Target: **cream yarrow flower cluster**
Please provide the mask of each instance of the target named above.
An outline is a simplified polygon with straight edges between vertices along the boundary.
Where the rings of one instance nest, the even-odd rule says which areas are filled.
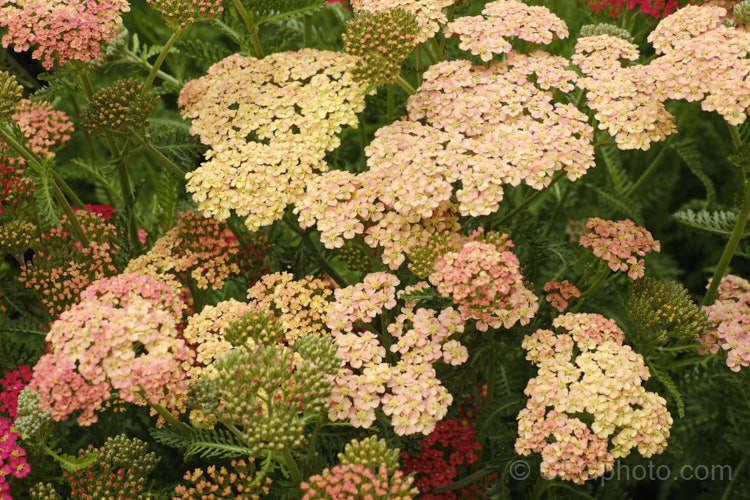
[[[484,61],[490,61],[494,55],[508,53],[513,49],[509,40],[517,38],[531,43],[547,45],[555,38],[567,38],[568,32],[566,24],[545,6],[531,6],[515,0],[496,0],[485,5],[481,15],[477,16],[459,18],[448,24],[444,31],[445,37],[458,36],[461,42],[458,47],[478,56]]]
[[[529,381],[524,393],[529,397],[526,407],[518,415],[518,437],[514,448],[520,454],[542,453],[541,473],[549,479],[558,478],[581,484],[612,469],[615,459],[627,456],[634,447],[646,458],[664,451],[672,422],[664,398],[645,389],[641,383],[651,377],[642,357],[623,344],[624,334],[614,321],[597,314],[567,314],[554,319],[553,324],[557,331],[539,330],[523,339],[522,347],[527,350],[527,359],[539,367],[537,376]]]

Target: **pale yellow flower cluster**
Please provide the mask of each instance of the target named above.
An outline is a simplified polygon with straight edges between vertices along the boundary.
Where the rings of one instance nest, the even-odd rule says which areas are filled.
[[[448,20],[443,9],[455,3],[458,0],[351,0],[352,7],[355,12],[359,11],[380,12],[396,9],[401,9],[414,15],[420,27],[420,32],[418,35],[416,42],[421,43],[434,36],[439,30],[441,24],[445,24]]]

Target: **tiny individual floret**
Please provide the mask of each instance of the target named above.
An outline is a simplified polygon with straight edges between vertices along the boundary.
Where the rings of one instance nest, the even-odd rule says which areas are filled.
[[[10,118],[18,103],[22,99],[23,91],[23,87],[18,82],[15,76],[4,71],[0,71],[0,120],[4,120]]]
[[[110,131],[131,128],[138,130],[142,130],[148,127],[148,119],[159,102],[159,98],[150,92],[142,93],[142,83],[134,77],[114,82],[111,86],[98,91],[93,95],[88,108],[82,111],[80,117],[82,125],[91,135],[98,135]]]
[[[363,465],[354,465],[348,464],[324,469],[321,474],[310,477],[307,482],[302,483],[303,500],[337,500],[345,498],[365,498],[375,500],[388,500],[395,499],[411,500],[420,492],[413,486],[413,478],[405,475],[400,471],[396,471],[393,475],[389,474],[385,466],[381,466],[377,471],[373,471]]]
[[[581,291],[574,285],[567,280],[563,280],[561,283],[555,282],[547,282],[544,286],[544,291],[549,292],[546,297],[546,299],[552,306],[554,308],[560,312],[564,312],[568,305],[568,301],[573,297],[577,298],[581,296]]]
[[[653,251],[660,252],[660,242],[655,240],[650,232],[644,228],[638,226],[630,219],[619,221],[604,220],[600,218],[593,218],[588,220],[586,226],[588,230],[586,234],[580,237],[579,244],[585,248],[591,248],[595,256],[605,261],[613,272],[627,272],[628,276],[633,280],[643,277],[645,273],[645,260],[637,258]]]
[[[397,9],[372,13],[365,11],[359,11],[347,25],[347,31],[343,36],[346,52],[360,57],[353,72],[355,78],[374,85],[380,85],[394,82],[401,71],[401,65],[418,44],[417,40],[419,27],[414,16],[406,11]]]
[[[147,0],[149,6],[160,13],[171,29],[176,32],[183,30],[192,24],[199,21],[213,19],[219,17],[223,11],[222,0]]]
[[[663,343],[671,338],[693,342],[699,337],[707,333],[712,326],[706,313],[699,308],[690,297],[688,291],[681,284],[674,282],[662,282],[656,279],[646,276],[630,283],[630,297],[627,304],[629,317],[635,324],[654,335],[656,340]]]
[[[361,440],[353,440],[346,445],[344,452],[338,454],[338,458],[341,465],[363,465],[373,471],[378,471],[382,465],[385,467],[388,474],[392,475],[399,469],[399,458],[400,450],[397,448],[393,449],[389,448],[385,440],[372,436]]]
[[[231,460],[229,468],[223,466],[219,467],[209,466],[206,470],[196,469],[185,474],[184,479],[194,485],[190,486],[178,485],[175,489],[175,495],[174,500],[205,500],[209,499],[236,500],[257,500],[268,498],[271,479],[267,477],[261,479],[260,472],[256,470],[254,457],[243,460]]]
[[[634,43],[634,38],[627,30],[620,28],[613,24],[607,23],[602,23],[600,24],[590,24],[582,26],[580,30],[580,38],[601,35],[607,35],[621,38],[631,43]]]

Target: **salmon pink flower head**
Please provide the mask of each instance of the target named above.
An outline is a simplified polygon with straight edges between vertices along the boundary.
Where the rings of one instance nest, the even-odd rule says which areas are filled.
[[[31,101],[27,99],[23,99],[17,104],[15,112],[10,116],[27,139],[27,145],[35,154],[50,157],[55,157],[55,150],[63,145],[71,138],[74,128],[72,123],[65,112],[54,110],[47,101]]]
[[[2,39],[3,47],[12,47],[17,52],[33,49],[32,57],[40,61],[46,70],[50,70],[56,63],[61,66],[72,60],[84,62],[98,61],[102,57],[101,48],[102,44],[116,37],[120,30],[121,14],[130,10],[129,2],[125,0],[31,0],[20,2],[9,0],[1,0],[0,5],[0,27],[6,28],[7,32]]]
[[[581,297],[581,291],[574,285],[567,280],[563,280],[562,282],[547,282],[544,286],[544,291],[549,292],[546,297],[546,300],[556,309],[560,312],[564,312],[568,305],[568,301],[573,297]]]
[[[607,262],[613,272],[626,271],[629,277],[634,280],[643,277],[645,273],[645,264],[643,259],[637,259],[647,253],[660,251],[660,242],[654,239],[651,233],[644,228],[638,226],[630,219],[619,221],[604,220],[600,218],[593,218],[588,220],[586,226],[588,230],[579,240],[579,244],[585,248],[591,248],[595,256]]]
[[[750,284],[747,280],[734,275],[728,275],[722,279],[718,289],[718,297],[714,304],[703,308],[713,324],[713,328],[699,339],[703,346],[700,354],[717,353],[720,349],[727,352],[727,366],[733,371],[737,372],[744,366],[750,366]]]
[[[324,469],[321,473],[311,477],[300,485],[303,493],[303,500],[315,500],[357,498],[379,500],[391,499],[404,500],[415,499],[419,492],[413,485],[413,480],[412,476],[405,476],[402,471],[397,471],[392,475],[388,473],[387,469],[384,465],[376,469],[371,469],[361,464],[346,464]]]
[[[646,458],[664,451],[673,421],[666,407],[666,400],[657,394],[646,391],[642,384],[651,376],[643,358],[623,343],[625,335],[615,322],[597,314],[566,314],[555,319],[552,324],[556,330],[539,330],[523,339],[522,347],[527,350],[527,359],[539,367],[537,376],[530,380],[524,392],[529,397],[526,407],[518,414],[518,437],[515,444],[516,452],[523,455],[539,452],[542,457],[541,472],[548,479],[558,478],[579,484],[602,475],[612,469],[615,458],[628,456],[634,447]]]
[[[512,47],[508,39],[517,38],[535,44],[548,45],[555,37],[563,39],[569,35],[566,23],[544,6],[531,6],[515,0],[496,0],[485,5],[482,15],[458,18],[446,26],[444,33],[446,37],[458,36],[461,42],[458,47],[478,56],[484,61],[490,61],[495,54],[503,54],[511,51]]]
[[[127,402],[143,405],[148,401],[173,409],[180,408],[187,394],[187,381],[182,367],[193,355],[178,334],[177,325],[181,318],[184,305],[175,289],[175,284],[138,274],[124,274],[96,281],[81,293],[80,302],[64,313],[53,323],[47,336],[51,348],[36,364],[30,388],[40,393],[40,411],[50,410],[52,419],[59,422],[78,412],[77,422],[85,427],[97,421],[96,413],[110,397],[115,396]]]

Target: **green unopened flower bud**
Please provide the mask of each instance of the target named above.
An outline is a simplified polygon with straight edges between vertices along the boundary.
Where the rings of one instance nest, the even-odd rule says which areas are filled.
[[[628,313],[631,320],[639,327],[652,333],[658,341],[663,343],[669,338],[682,339],[692,341],[706,333],[711,326],[710,322],[705,312],[700,309],[691,299],[686,289],[680,284],[673,282],[665,283],[650,277],[645,277],[630,283],[630,298],[628,302]]]
[[[633,43],[635,38],[627,31],[612,24],[603,23],[601,24],[593,24],[585,25],[580,29],[580,38],[602,35],[607,35],[621,38],[629,42]]]
[[[82,125],[91,135],[98,135],[107,131],[128,128],[143,130],[148,126],[148,118],[158,104],[159,98],[149,92],[142,95],[142,87],[140,82],[133,77],[113,83],[111,87],[99,90],[93,95],[88,109],[82,111],[80,117]]]
[[[165,21],[173,31],[180,31],[197,21],[217,18],[223,10],[221,4],[223,0],[146,0],[151,8],[161,13]]]
[[[61,500],[61,498],[51,483],[38,483],[30,489],[29,493],[31,500]]]
[[[378,439],[374,436],[361,440],[352,440],[345,448],[343,453],[339,453],[338,457],[341,464],[362,465],[376,472],[381,466],[385,466],[389,475],[394,474],[399,467],[399,458],[400,450],[388,448],[385,439]]]
[[[413,14],[400,9],[394,9],[374,13],[363,11],[358,12],[352,20],[347,24],[347,31],[343,36],[347,53],[361,57],[354,72],[355,79],[377,85],[394,82],[400,73],[402,63],[409,55],[417,45],[418,35],[420,29]]]
[[[732,11],[734,16],[740,23],[747,24],[750,22],[750,0],[744,0],[734,6]]]
[[[251,345],[255,342],[266,343],[274,343],[280,340],[283,336],[283,332],[278,324],[274,315],[269,313],[250,311],[236,321],[225,327],[224,332],[225,339],[234,346],[238,347]],[[252,338],[252,342],[248,341]]]
[[[52,424],[52,419],[49,411],[42,412],[39,407],[40,394],[26,387],[19,394],[17,401],[17,417],[14,423],[15,431],[25,440],[32,439],[42,435]]]
[[[4,120],[9,118],[13,114],[17,104],[21,100],[23,90],[22,86],[19,84],[15,76],[3,71],[0,71],[0,120]]]
[[[35,237],[37,230],[36,226],[28,222],[19,220],[15,220],[0,226],[0,252],[5,252],[17,258],[31,247],[31,243]]]
[[[336,355],[338,346],[332,338],[321,337],[317,335],[306,335],[296,339],[293,350],[303,358],[309,361],[325,373],[332,374],[336,373],[341,365],[341,361]]]

